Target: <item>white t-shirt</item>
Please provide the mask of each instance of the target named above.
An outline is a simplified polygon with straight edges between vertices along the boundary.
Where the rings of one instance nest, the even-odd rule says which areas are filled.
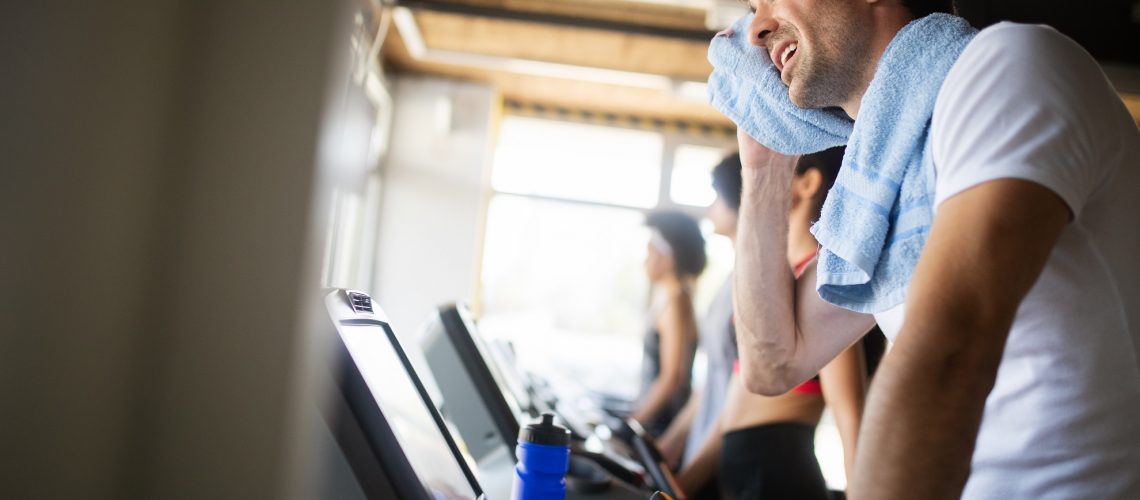
[[[1078,45],[1049,27],[1002,23],[979,32],[949,72],[935,106],[931,131],[936,178],[935,206],[965,190],[991,180],[1009,178],[1027,179],[1053,190],[1069,206],[1074,218],[1063,232],[1040,277],[1021,304],[1011,330],[994,387],[989,396],[963,498],[1040,499],[1140,499],[1140,197],[1140,131],[1094,60]],[[903,305],[876,316],[887,336],[894,340],[904,319]]]

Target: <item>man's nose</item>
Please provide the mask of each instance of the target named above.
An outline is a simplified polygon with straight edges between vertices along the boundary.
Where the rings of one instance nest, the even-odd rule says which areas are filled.
[[[749,27],[749,38],[751,44],[762,47],[766,45],[768,39],[779,27],[779,23],[768,13],[758,9]]]

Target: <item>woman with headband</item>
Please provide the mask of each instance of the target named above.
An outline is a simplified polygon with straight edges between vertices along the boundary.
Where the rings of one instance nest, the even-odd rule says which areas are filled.
[[[644,342],[641,393],[632,416],[653,435],[660,435],[689,398],[691,373],[697,340],[697,326],[693,303],[693,286],[706,264],[705,242],[696,220],[686,214],[675,211],[659,211],[650,214],[645,221],[651,232],[645,264],[645,269],[652,288],[649,324]]]

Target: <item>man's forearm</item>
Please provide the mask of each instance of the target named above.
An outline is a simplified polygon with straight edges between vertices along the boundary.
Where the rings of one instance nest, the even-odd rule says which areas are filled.
[[[744,166],[742,173],[742,195],[738,226],[733,291],[735,304],[737,340],[740,351],[743,379],[750,389],[771,389],[763,392],[781,392],[790,381],[787,371],[787,364],[795,345],[794,298],[794,277],[787,260],[788,211],[793,170],[789,165],[748,165],[749,158],[742,155]]]
[[[997,361],[992,355],[970,353],[968,347],[954,352],[937,352],[920,345],[922,339],[904,339],[905,330],[877,373],[868,401],[858,446],[854,477],[850,479],[849,497],[856,500],[877,499],[959,499],[969,473],[971,458],[986,399],[996,375]],[[955,331],[939,331],[924,335],[960,335]]]
[[[873,320],[871,316],[845,310],[824,302],[814,290],[815,275],[811,266],[797,281],[788,262],[789,212],[791,201],[791,188],[797,158],[772,153],[741,132],[738,136],[742,166],[742,200],[739,212],[733,294],[736,317],[737,338],[742,367],[742,381],[751,392],[769,395],[781,394],[815,374],[829,361],[853,343],[871,327]]]

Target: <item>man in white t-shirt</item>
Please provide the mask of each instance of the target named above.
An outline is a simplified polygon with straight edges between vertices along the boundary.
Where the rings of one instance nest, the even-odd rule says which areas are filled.
[[[1004,23],[982,30],[966,47],[942,83],[929,128],[935,175],[932,227],[908,286],[905,304],[871,316],[827,305],[815,290],[814,269],[795,280],[785,264],[788,193],[795,159],[773,153],[742,133],[743,189],[735,284],[738,339],[744,379],[753,392],[778,395],[813,375],[829,360],[864,334],[876,320],[895,345],[880,369],[869,397],[849,498],[1140,498],[1140,179],[1140,131],[1094,60],[1072,41],[1048,27]],[[771,53],[794,105],[811,108],[839,106],[855,119],[879,59],[897,32],[911,20],[951,6],[900,0],[750,0],[755,15],[747,37]]]

